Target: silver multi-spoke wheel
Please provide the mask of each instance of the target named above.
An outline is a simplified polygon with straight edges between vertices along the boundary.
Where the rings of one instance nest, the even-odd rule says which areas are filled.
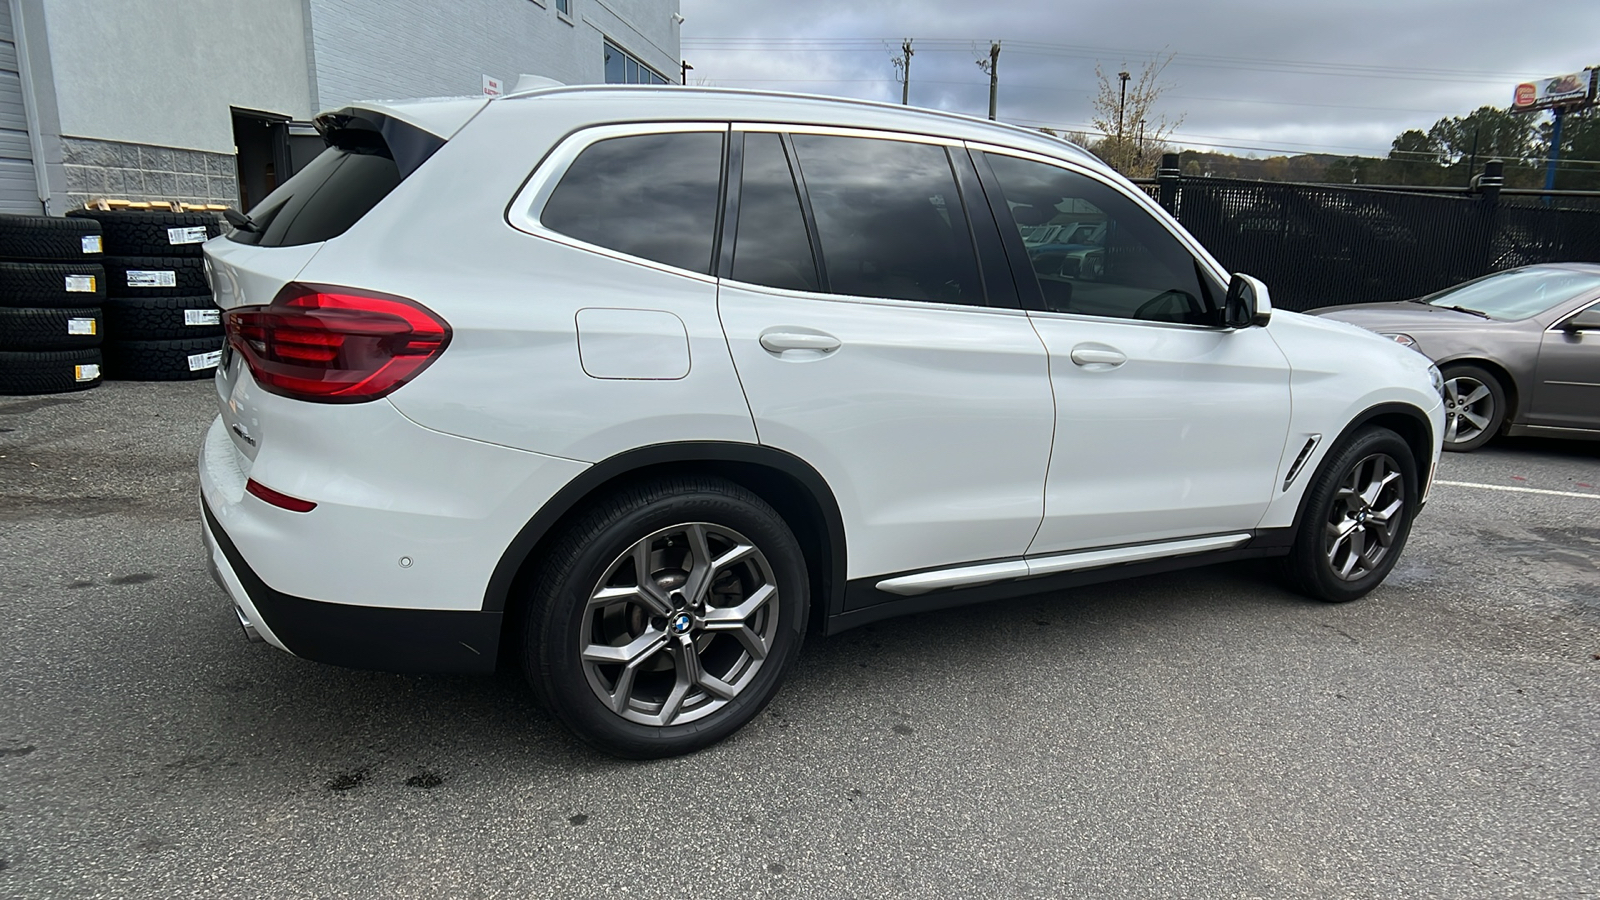
[[[1462,374],[1448,377],[1444,383],[1446,414],[1446,422],[1444,440],[1445,444],[1466,444],[1482,436],[1495,419],[1495,397],[1489,386],[1471,375]]]
[[[1351,468],[1335,494],[1326,526],[1325,553],[1335,575],[1344,581],[1356,581],[1377,570],[1393,546],[1397,529],[1404,520],[1405,485],[1404,476],[1397,462],[1387,454],[1376,453],[1363,458]]]
[[[655,726],[684,724],[712,715],[746,690],[766,662],[778,632],[780,599],[774,570],[754,543],[730,527],[695,521],[661,529],[636,542],[611,563],[590,594],[584,610],[578,650],[589,686],[608,709],[630,722]]]

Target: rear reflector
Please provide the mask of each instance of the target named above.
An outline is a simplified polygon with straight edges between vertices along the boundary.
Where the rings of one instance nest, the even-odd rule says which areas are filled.
[[[303,513],[313,510],[317,505],[316,503],[289,496],[264,486],[253,479],[249,479],[246,484],[246,491],[269,504],[294,512]]]
[[[284,287],[270,305],[230,309],[222,315],[231,347],[241,354],[258,384],[265,390],[295,399],[326,403],[359,403],[382,398],[410,381],[443,352],[451,339],[451,329],[440,317],[414,301],[397,296],[332,287],[293,283]]]

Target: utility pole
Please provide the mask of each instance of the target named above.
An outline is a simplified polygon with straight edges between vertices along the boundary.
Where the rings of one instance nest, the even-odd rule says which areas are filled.
[[[988,60],[980,59],[976,61],[977,66],[990,76],[989,110],[988,115],[989,120],[996,120],[997,114],[997,90],[998,86],[997,67],[1001,46],[1000,41],[995,41],[991,43]]]
[[[1124,139],[1124,112],[1126,96],[1126,85],[1130,77],[1130,73],[1126,71],[1121,71],[1117,74],[1120,81],[1120,95],[1117,116],[1117,135],[1119,147]]]
[[[685,60],[681,60],[681,82],[683,85],[687,85],[687,71],[692,70],[694,67]]]
[[[899,74],[899,79],[902,84],[902,105],[909,105],[909,75],[911,58],[914,54],[912,47],[912,39],[908,38],[902,42],[902,55],[892,59],[895,68]]]
[[[1139,162],[1142,163],[1146,120],[1142,118],[1138,120],[1138,130],[1137,149]]]

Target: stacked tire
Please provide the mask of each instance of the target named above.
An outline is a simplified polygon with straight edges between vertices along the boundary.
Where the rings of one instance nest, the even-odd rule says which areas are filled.
[[[107,378],[125,380],[158,381],[199,379],[213,376],[221,355],[223,332],[219,312],[205,277],[201,248],[204,241],[221,233],[220,222],[210,213],[90,209],[69,211],[68,219],[96,222],[103,232],[107,289],[105,363]]]
[[[102,234],[98,221],[36,216],[0,215],[0,395],[50,394],[94,388],[101,382],[103,362],[101,346],[105,332],[103,305],[106,294],[106,276],[102,264]]]

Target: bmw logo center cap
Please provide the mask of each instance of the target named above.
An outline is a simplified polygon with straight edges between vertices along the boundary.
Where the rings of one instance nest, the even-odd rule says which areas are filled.
[[[680,635],[688,633],[692,627],[693,619],[688,613],[679,613],[671,622],[672,631],[676,634]]]

